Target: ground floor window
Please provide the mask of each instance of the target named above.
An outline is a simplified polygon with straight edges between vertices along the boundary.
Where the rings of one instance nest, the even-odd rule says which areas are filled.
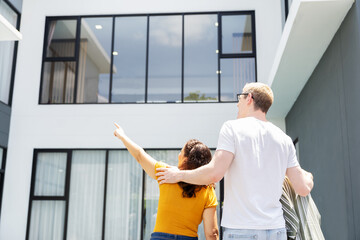
[[[159,191],[156,181],[147,176],[136,161],[126,150],[95,150],[91,149],[83,150],[64,150],[54,149],[52,150],[35,150],[34,157],[27,231],[27,239],[149,239],[155,224],[159,195]],[[172,150],[147,150],[147,152],[155,158],[173,165],[177,165],[177,156],[180,149]],[[199,240],[204,238],[203,227],[202,224],[199,228]],[[220,185],[216,189],[220,201]]]

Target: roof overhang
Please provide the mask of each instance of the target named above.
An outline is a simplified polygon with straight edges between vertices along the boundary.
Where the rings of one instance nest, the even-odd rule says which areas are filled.
[[[21,40],[22,38],[22,34],[13,26],[0,14],[0,41],[12,41]]]
[[[278,47],[270,74],[269,81],[275,97],[273,105],[269,111],[269,117],[278,118],[285,118],[320,60],[349,10],[354,2],[354,0],[294,0],[291,6],[287,20],[284,27],[282,36]]]

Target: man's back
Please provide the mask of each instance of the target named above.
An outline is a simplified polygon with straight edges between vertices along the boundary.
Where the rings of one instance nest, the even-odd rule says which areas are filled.
[[[282,185],[285,175],[286,169],[298,165],[294,148],[291,139],[278,128],[269,122],[262,121],[252,117],[247,117],[226,122],[221,129],[217,150],[224,150],[234,153],[234,158],[225,175],[225,198],[222,226],[229,228],[244,229],[270,229],[283,228],[285,225],[281,205],[279,201],[282,191]]]

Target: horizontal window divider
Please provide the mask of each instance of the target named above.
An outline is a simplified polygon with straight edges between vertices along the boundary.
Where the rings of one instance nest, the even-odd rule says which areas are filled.
[[[67,16],[63,15],[65,16],[49,16],[45,18],[50,21],[55,20],[60,20],[58,19],[65,20],[77,20],[78,18],[78,16],[77,15],[71,16]]]
[[[236,103],[239,101],[226,101],[222,100],[217,103]]]
[[[35,153],[44,152],[50,152],[48,153],[55,152],[69,152],[83,150],[87,151],[89,150],[100,151],[98,150],[107,151],[119,151],[117,150],[125,151],[129,151],[125,148],[70,148],[48,149],[43,148],[41,149],[34,149]],[[181,150],[181,146],[177,147],[161,148],[145,148],[147,147],[142,148],[146,151],[149,150]],[[212,150],[216,150],[216,148],[210,147],[208,147]],[[135,159],[134,160],[135,162]]]
[[[32,195],[31,200],[38,200],[47,201],[45,200],[52,201],[65,201],[66,199],[66,197],[64,196],[33,196]]]
[[[123,14],[116,14],[88,15],[81,15],[80,18],[95,18],[114,17],[131,17],[152,16],[163,16],[180,15],[184,14],[185,15],[203,15],[210,14],[231,15],[245,15],[254,14],[253,10],[248,11],[244,11],[240,10],[241,11],[212,11],[206,12],[208,11],[200,12],[181,12],[159,13],[145,13]],[[50,16],[46,18],[49,20],[57,20],[61,19],[62,20],[67,20],[76,19],[80,16],[76,15],[71,16],[67,16],[63,15],[65,16]]]
[[[242,54],[220,54],[220,58],[255,58],[256,56],[256,54],[254,53],[244,53]]]
[[[44,62],[76,62],[76,58],[74,57],[52,57],[50,58],[46,58],[45,57]]]
[[[227,15],[250,15],[255,13],[255,11],[253,10],[246,10],[244,11],[240,11],[241,14],[238,13],[240,12],[234,11],[224,11],[224,12],[222,11],[218,13],[222,16]]]
[[[49,148],[45,149],[47,148],[42,148],[40,149],[33,149],[37,152],[35,153],[41,153],[45,152],[46,153],[50,152],[51,154],[51,152],[62,153],[68,153],[70,149],[63,149]]]
[[[55,42],[75,42],[76,40],[76,38],[62,38],[60,39],[52,39],[51,43],[52,41],[52,43]]]
[[[114,105],[139,104],[152,104],[156,105],[169,104],[201,104],[212,103],[210,104],[217,103],[221,103],[222,101],[215,100],[213,101],[190,101],[184,100],[184,102],[179,101],[179,102],[170,101],[168,102],[146,102],[148,103],[142,102],[122,102],[102,103],[40,103],[37,105],[42,105],[46,106],[51,105],[67,105],[71,106],[78,105],[99,105],[103,104],[104,106],[105,104],[107,105],[111,104]],[[223,103],[233,102],[233,101],[227,101]],[[236,102],[238,101],[234,101],[234,102]]]

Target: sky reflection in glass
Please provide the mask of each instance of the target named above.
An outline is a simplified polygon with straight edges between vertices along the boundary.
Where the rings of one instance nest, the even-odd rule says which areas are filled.
[[[120,17],[115,20],[114,59],[114,69],[117,69],[113,73],[112,96],[112,102],[145,102],[145,79],[146,63],[147,17]]]
[[[218,76],[216,72],[218,67],[218,62],[217,45],[218,41],[217,36],[217,28],[215,24],[217,21],[217,15],[186,15],[184,22],[184,68],[184,101],[214,101],[218,99]]]
[[[174,102],[181,101],[181,77],[182,55],[182,16],[150,16],[149,49],[148,88],[148,102]]]

